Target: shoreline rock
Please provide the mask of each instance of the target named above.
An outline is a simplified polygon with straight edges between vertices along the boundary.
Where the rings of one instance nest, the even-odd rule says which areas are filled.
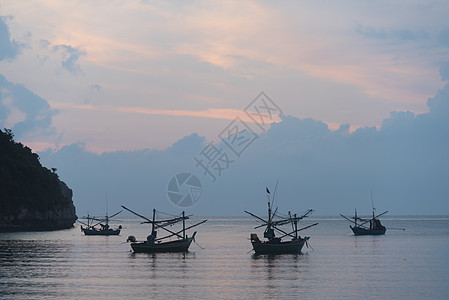
[[[72,228],[77,219],[75,207],[72,200],[73,192],[65,183],[61,181],[56,173],[56,169],[49,170],[40,164],[38,155],[32,152],[30,148],[14,141],[12,132],[8,130],[0,131],[0,232],[21,231],[45,231],[67,229]]]

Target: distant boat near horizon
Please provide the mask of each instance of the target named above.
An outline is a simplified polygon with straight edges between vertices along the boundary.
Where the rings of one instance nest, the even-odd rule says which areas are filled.
[[[357,214],[357,210],[355,210],[354,217],[347,217],[341,214],[340,215],[344,218],[351,222],[354,222],[354,225],[349,225],[355,236],[362,235],[383,235],[386,231],[386,227],[382,225],[378,217],[379,217],[387,213],[389,211],[386,211],[376,216],[375,217],[374,210],[371,218],[360,218]],[[369,223],[369,226],[365,225]],[[359,221],[361,223],[356,223]]]
[[[136,253],[148,253],[171,252],[188,252],[190,245],[195,238],[197,232],[195,231],[191,237],[186,236],[186,230],[190,229],[208,221],[206,219],[193,225],[186,227],[185,221],[190,217],[186,216],[184,210],[180,216],[172,216],[172,218],[156,220],[156,209],[153,209],[153,215],[151,219],[137,213],[122,205],[123,208],[146,221],[141,224],[148,223],[152,225],[152,229],[151,234],[147,236],[147,240],[140,242],[136,240],[135,236],[128,236],[127,242],[131,242],[131,248]],[[179,222],[182,222],[182,229],[176,232],[165,227],[174,225]],[[169,233],[169,235],[158,238],[157,235],[157,229],[161,229]],[[175,236],[179,239],[172,241],[167,239]]]
[[[355,236],[364,235],[384,235],[387,228],[383,226],[378,218],[383,215],[387,213],[388,211],[382,213],[375,216],[375,210],[373,202],[372,191],[371,193],[372,213],[372,217],[368,218],[362,218],[357,215],[357,209],[355,209],[354,217],[347,217],[341,214],[339,215],[354,224],[349,226],[354,234]],[[392,229],[396,229],[405,230],[404,228],[389,228]]]
[[[84,224],[80,226],[82,231],[86,235],[99,235],[104,236],[115,235],[119,235],[123,226],[119,225],[118,228],[114,229],[109,226],[109,220],[117,215],[123,211],[120,211],[110,216],[106,212],[106,216],[102,217],[92,217],[88,215],[87,217],[83,217],[82,219],[86,219],[88,221],[84,222],[78,220],[79,223]],[[85,225],[86,227],[82,226]]]
[[[300,253],[304,245],[311,237],[302,237],[297,234],[300,231],[317,225],[317,223],[298,229],[298,221],[301,220],[311,214],[314,210],[310,209],[300,216],[293,215],[289,212],[287,216],[281,216],[277,208],[272,212],[272,206],[274,202],[274,194],[271,202],[269,188],[266,188],[268,203],[268,219],[266,220],[250,212],[246,211],[245,212],[257,220],[262,221],[262,225],[256,226],[255,229],[265,226],[264,237],[268,240],[264,241],[260,240],[257,234],[253,233],[250,236],[250,240],[255,254],[273,254],[296,253]],[[278,227],[287,224],[292,225],[292,231],[288,232]],[[286,237],[291,237],[291,240],[285,241],[281,240]],[[275,232],[282,234],[279,238],[276,236]]]

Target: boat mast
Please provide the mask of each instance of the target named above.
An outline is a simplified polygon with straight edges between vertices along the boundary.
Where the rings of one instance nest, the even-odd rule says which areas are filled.
[[[268,205],[268,219],[266,222],[267,227],[266,228],[264,233],[264,237],[271,241],[275,236],[274,231],[274,230],[272,227],[272,221],[274,216],[274,212],[272,215],[272,212],[270,200],[270,192],[267,187],[266,189],[267,193]]]
[[[291,223],[292,229],[292,233],[295,229],[294,226],[294,222],[291,215],[291,213],[289,210],[288,215]]]
[[[298,237],[298,233],[297,224],[298,221],[297,220],[297,214],[294,214],[294,218],[295,234],[295,239],[299,238]]]
[[[268,197],[268,223],[267,225],[269,226],[267,226],[269,230],[271,227],[271,211],[270,200],[269,195],[267,195]]]
[[[153,209],[153,214],[152,229],[152,233],[154,236],[155,230],[155,215],[156,211],[157,210]]]
[[[375,210],[374,206],[373,201],[372,191],[370,191],[371,200],[372,206],[372,211],[373,219],[375,219],[375,212],[374,214]]]
[[[108,204],[107,191],[106,194],[106,218],[105,218],[106,220],[106,224],[105,228],[107,229],[109,228],[108,223],[109,220],[108,215]]]
[[[354,225],[356,228],[357,226],[357,210],[355,209]]]
[[[183,239],[185,239],[185,213],[186,212],[182,211],[183,228]]]

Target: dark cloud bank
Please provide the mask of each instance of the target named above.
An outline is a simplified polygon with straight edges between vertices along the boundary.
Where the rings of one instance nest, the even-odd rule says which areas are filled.
[[[23,115],[20,121],[16,122],[12,127],[13,132],[18,139],[28,134],[32,134],[37,132],[46,134],[50,134],[52,131],[51,125],[52,117],[56,112],[51,108],[47,101],[32,92],[24,86],[12,83],[7,80],[0,74],[0,128],[8,127],[7,122],[8,118],[10,117],[14,110]]]
[[[4,21],[5,17],[0,17],[0,61],[3,60],[7,59],[11,60],[17,56],[20,50],[20,46],[15,40],[11,40],[9,30],[5,22]]]
[[[369,190],[373,191],[375,206],[380,210],[388,210],[395,215],[418,214],[449,214],[449,85],[447,85],[428,101],[429,112],[416,115],[410,112],[393,112],[380,128],[361,128],[350,134],[348,125],[342,125],[338,131],[331,131],[323,122],[286,116],[248,147],[240,158],[232,157],[234,161],[213,184],[209,177],[203,175],[203,170],[196,166],[193,158],[206,146],[205,139],[195,134],[185,137],[164,151],[148,150],[104,153],[99,155],[86,151],[81,143],[64,147],[55,153],[48,151],[40,153],[42,162],[49,167],[56,167],[60,175],[74,191],[74,199],[79,214],[104,212],[106,192],[110,208],[123,204],[149,214],[153,207],[167,211],[178,210],[169,203],[166,192],[167,185],[172,176],[181,172],[190,172],[198,176],[203,185],[203,193],[199,202],[188,210],[201,215],[243,215],[243,210],[249,209],[263,213],[266,205],[265,186],[273,187],[278,179],[277,200],[281,210],[299,211],[308,208],[315,208],[318,215],[336,215],[340,213],[352,213],[355,208],[368,214],[371,208]],[[149,129],[149,136],[156,134],[159,129]]]
[[[27,134],[34,134],[37,132],[46,134],[51,132],[51,127],[52,117],[56,112],[50,108],[49,103],[22,85],[13,83],[9,81],[0,73],[0,128],[8,127],[8,119],[15,113],[17,119],[11,129],[12,129],[16,137],[20,139]],[[5,17],[0,17],[0,61],[4,60],[8,61],[14,59],[20,52],[22,45],[11,39],[8,27],[4,21]]]

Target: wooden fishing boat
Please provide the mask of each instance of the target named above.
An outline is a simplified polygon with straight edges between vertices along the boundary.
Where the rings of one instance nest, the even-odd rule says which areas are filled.
[[[354,217],[348,217],[341,215],[341,216],[350,221],[355,223],[353,226],[349,226],[354,234],[355,235],[383,235],[386,231],[386,227],[382,225],[378,217],[388,212],[387,211],[376,216],[375,217],[374,210],[371,218],[361,218],[357,216],[357,211],[356,209]],[[361,223],[357,223],[358,220]],[[368,225],[369,222],[369,227]]]
[[[256,219],[263,222],[263,224],[255,227],[255,229],[262,227],[265,227],[264,236],[267,240],[263,241],[260,240],[257,234],[253,233],[250,236],[250,240],[255,254],[272,254],[295,253],[300,253],[304,245],[311,237],[302,237],[297,234],[300,231],[317,225],[317,223],[298,229],[298,222],[309,215],[314,211],[311,209],[307,210],[304,214],[297,216],[297,214],[292,215],[290,212],[285,217],[277,213],[278,209],[272,210],[272,204],[274,201],[274,194],[273,197],[273,202],[270,201],[270,192],[268,188],[266,188],[268,203],[268,219],[265,219],[247,211],[244,212]],[[293,227],[291,232],[288,232],[278,227],[289,224]],[[282,235],[276,238],[275,231]],[[291,240],[282,240],[287,237],[291,238]]]
[[[136,253],[150,253],[173,252],[188,252],[190,245],[195,238],[196,232],[190,237],[186,237],[186,238],[173,241],[163,242],[157,242],[149,243],[148,241],[142,242],[135,242],[131,243],[132,250]],[[133,240],[129,237],[129,241]]]
[[[351,222],[355,222],[353,226],[349,226],[355,235],[383,235],[386,231],[386,227],[382,225],[378,217],[379,217],[387,213],[389,211],[386,211],[376,216],[373,209],[373,214],[371,218],[361,218],[357,216],[357,211],[356,209],[354,217],[347,217],[341,214],[340,215],[344,218]],[[361,223],[356,223],[359,221]],[[368,225],[369,222],[369,227]]]
[[[85,235],[101,235],[105,236],[114,235],[119,235],[121,231],[121,225],[120,227],[116,229],[108,228],[107,227],[98,229],[99,228],[82,228],[82,232],[83,231]]]
[[[100,235],[104,236],[115,235],[119,235],[121,231],[122,227],[121,225],[114,229],[109,226],[109,220],[117,215],[122,212],[120,211],[110,216],[106,213],[106,217],[91,217],[89,216],[81,218],[88,220],[85,222],[78,220],[81,224],[81,231],[86,235]]]
[[[207,221],[205,220],[190,226],[186,227],[185,221],[189,219],[189,216],[186,216],[184,210],[180,216],[161,220],[156,220],[156,210],[153,208],[153,217],[150,219],[133,211],[123,205],[122,207],[135,215],[140,217],[145,220],[143,223],[148,223],[152,225],[152,230],[146,241],[138,242],[134,236],[129,236],[126,242],[131,242],[131,248],[136,253],[148,253],[171,252],[188,252],[190,245],[195,238],[197,232],[195,231],[191,237],[186,236],[186,231]],[[182,222],[182,229],[176,232],[165,227],[177,224],[175,223]],[[157,235],[157,229],[161,229],[169,233],[169,235],[158,238]],[[172,241],[167,239],[172,237],[176,237],[179,239]]]
[[[347,217],[341,214],[340,215],[347,220],[354,223],[353,226],[349,225],[352,231],[356,236],[361,235],[384,235],[386,231],[386,227],[382,225],[378,218],[383,215],[389,211],[386,211],[378,215],[375,215],[375,209],[373,203],[372,193],[371,192],[372,213],[372,217],[368,218],[362,218],[357,216],[357,210],[355,210],[354,217]]]

